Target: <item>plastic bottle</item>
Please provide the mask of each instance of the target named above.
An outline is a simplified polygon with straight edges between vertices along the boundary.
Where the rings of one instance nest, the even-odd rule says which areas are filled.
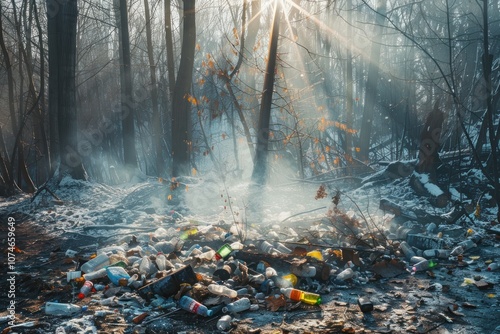
[[[81,271],[85,273],[89,273],[95,271],[96,271],[109,265],[110,264],[109,259],[109,257],[104,253],[98,255],[94,258],[88,261],[81,266]]]
[[[490,263],[487,268],[488,271],[494,271],[498,269],[499,268],[499,264],[497,263]]]
[[[304,291],[292,288],[284,288],[280,289],[281,293],[293,301],[299,301],[312,305],[319,305],[321,302],[321,296],[317,294]]]
[[[265,270],[265,274],[266,278],[270,278],[276,276],[277,276],[277,272],[274,268],[270,267],[267,267]]]
[[[204,260],[208,261],[213,259],[216,254],[217,253],[213,250],[209,250],[196,256],[198,258],[202,260]]]
[[[262,252],[271,254],[277,252],[274,248],[273,245],[266,241],[264,241],[260,244],[259,248]]]
[[[223,331],[228,331],[231,327],[231,323],[232,319],[230,315],[224,315],[218,320],[217,325],[216,324],[218,330]]]
[[[80,289],[80,293],[78,294],[78,298],[81,299],[83,299],[90,294],[93,288],[93,283],[90,281],[85,281],[85,282],[81,288]]]
[[[418,256],[415,256],[410,259],[410,263],[415,264],[423,261],[427,259],[426,258]]]
[[[274,245],[275,249],[282,253],[287,254],[293,253],[292,252],[292,250],[287,247],[283,244],[279,242],[275,242]]]
[[[155,260],[156,265],[158,269],[158,270],[162,271],[167,269],[167,261],[168,261],[164,254],[158,254]]]
[[[234,290],[227,287],[223,285],[215,284],[209,284],[208,287],[209,292],[213,293],[213,294],[226,296],[230,298],[236,298],[238,293]]]
[[[215,255],[216,260],[218,261],[218,260],[226,258],[233,250],[230,246],[229,244],[224,244],[223,246],[219,248]]]
[[[399,246],[408,261],[411,257],[416,256],[416,254],[411,247],[406,241],[402,241]]]
[[[80,306],[75,304],[65,303],[50,302],[46,302],[45,307],[45,314],[49,315],[66,316],[72,315],[77,313],[84,312],[87,310],[87,306]]]
[[[228,304],[224,307],[222,308],[222,312],[224,313],[228,313],[228,312],[232,313],[236,313],[244,311],[249,309],[251,305],[251,303],[249,299],[245,297]]]
[[[447,258],[449,257],[451,252],[449,250],[441,249],[431,249],[423,251],[423,257],[428,258]]]
[[[464,248],[462,246],[458,246],[456,247],[452,250],[450,254],[451,256],[455,256],[460,255],[464,253]]]
[[[437,265],[437,262],[436,262],[432,260],[424,260],[413,265],[412,270],[412,272],[423,271],[429,269],[431,269]]]
[[[208,309],[206,306],[198,302],[192,298],[188,296],[184,295],[179,301],[179,306],[183,309],[192,313],[208,317],[212,316],[213,311]]]
[[[241,242],[237,241],[236,241],[231,244],[230,245],[231,249],[236,250],[240,250],[244,248],[244,246]]]
[[[347,268],[338,274],[336,278],[337,280],[344,281],[351,278],[355,276],[355,272],[351,269],[353,268]]]
[[[304,264],[300,266],[292,266],[291,269],[292,274],[293,274],[299,277],[315,277],[317,272],[316,267],[305,264]]]
[[[472,248],[477,247],[477,243],[476,245],[472,240],[468,239],[469,240],[465,240],[457,244],[457,246],[462,246],[464,250],[465,251],[466,251]]]
[[[126,279],[126,280],[130,279],[130,275],[121,267],[107,267],[106,270],[107,275],[111,282],[116,285],[120,285],[119,283],[120,279]]]
[[[83,275],[83,276],[85,279],[86,280],[93,280],[107,276],[106,275],[106,268],[102,268],[100,269]]]
[[[152,274],[155,268],[149,257],[150,256],[143,256],[140,262],[139,267],[139,272],[148,276],[148,275]]]

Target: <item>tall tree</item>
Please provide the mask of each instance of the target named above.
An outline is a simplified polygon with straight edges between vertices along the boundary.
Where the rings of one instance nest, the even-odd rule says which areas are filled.
[[[191,106],[190,97],[196,40],[195,4],[195,0],[184,0],[183,15],[183,32],[181,56],[179,68],[173,96],[172,107],[172,132],[173,176],[188,175],[190,170],[190,148],[191,146],[189,132],[189,125]]]
[[[366,85],[364,108],[360,133],[359,146],[359,159],[366,162],[369,158],[370,139],[371,138],[374,119],[375,105],[377,102],[377,98],[380,60],[381,52],[381,42],[383,31],[383,25],[385,21],[386,9],[386,0],[381,0],[376,19],[369,63]]]
[[[49,110],[52,121],[57,121],[57,134],[51,132],[52,142],[58,144],[58,159],[60,163],[60,172],[68,171],[73,178],[80,179],[85,179],[86,175],[78,149],[77,133],[78,129],[77,122],[75,76],[76,64],[76,34],[78,11],[77,0],[69,0],[59,4],[56,10],[48,10],[49,79]],[[50,130],[54,130],[55,123]]]
[[[128,21],[127,0],[118,0],[118,6],[117,24],[119,31],[120,66],[121,90],[121,122],[122,130],[123,152],[124,163],[126,167],[135,169],[137,166],[137,154],[135,144],[135,107],[132,92],[132,79],[131,66],[130,43]]]
[[[259,115],[259,121],[257,131],[257,143],[255,160],[252,176],[252,180],[258,184],[263,184],[266,182],[267,174],[267,167],[269,140],[271,111],[276,69],[278,44],[281,6],[280,2],[276,2],[275,5],[268,57],[266,68]]]
[[[156,74],[156,67],[154,61],[151,22],[151,18],[148,0],[144,0],[145,15],[146,23],[147,51],[150,70],[151,88],[150,92],[151,96],[152,112],[152,128],[153,136],[152,134],[153,149],[155,153],[155,166],[157,175],[161,175],[163,171],[163,165],[161,141],[162,133],[161,119],[159,111],[158,100],[158,92]]]

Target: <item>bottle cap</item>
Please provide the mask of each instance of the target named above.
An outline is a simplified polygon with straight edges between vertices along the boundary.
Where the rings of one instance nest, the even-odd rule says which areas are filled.
[[[80,299],[84,299],[86,297],[85,294],[81,293],[79,293],[77,297]]]
[[[81,307],[82,312],[84,312],[88,310],[88,306],[86,305],[85,305]]]

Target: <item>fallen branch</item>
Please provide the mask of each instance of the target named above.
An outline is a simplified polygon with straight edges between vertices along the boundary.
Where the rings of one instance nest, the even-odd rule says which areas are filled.
[[[32,203],[38,195],[44,190],[46,191],[56,199],[57,203],[58,204],[62,204],[63,202],[57,195],[48,188],[46,183],[38,189],[33,196],[31,200]]]

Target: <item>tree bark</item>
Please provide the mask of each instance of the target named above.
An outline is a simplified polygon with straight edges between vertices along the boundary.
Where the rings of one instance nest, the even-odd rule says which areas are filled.
[[[270,126],[271,111],[276,69],[278,43],[281,8],[280,2],[276,2],[275,5],[274,16],[269,49],[268,59],[264,81],[259,116],[259,121],[257,131],[257,143],[255,160],[252,176],[252,180],[257,184],[261,185],[265,183],[267,178],[267,166]]]
[[[352,46],[348,44],[347,48],[346,65],[346,75],[345,79],[346,91],[346,125],[349,131],[345,131],[345,142],[344,149],[345,159],[348,164],[352,161],[352,135],[350,130],[353,128],[353,102],[354,98],[353,93],[353,88],[354,82],[352,61],[353,63],[352,54]],[[348,0],[348,9],[349,11],[347,15],[348,31],[348,35],[352,35],[352,0]]]
[[[374,39],[372,43],[371,54],[369,60],[370,62],[367,76],[364,109],[360,134],[359,154],[358,158],[365,162],[369,160],[369,152],[371,135],[373,126],[375,105],[377,101],[379,72],[381,49],[381,42],[383,31],[383,25],[385,21],[386,7],[386,1],[382,0],[377,14],[376,23],[374,30]]]
[[[131,55],[130,57],[130,44],[128,22],[127,0],[118,0],[119,6],[118,26],[120,38],[119,39],[120,57],[121,99],[121,121],[122,131],[123,153],[124,165],[128,168],[137,169],[137,154],[135,144],[135,107],[132,92]]]
[[[153,47],[151,27],[151,20],[148,0],[144,0],[146,27],[148,58],[150,70],[151,88],[150,95],[151,93],[152,113],[152,135],[153,149],[155,153],[155,162],[156,172],[159,177],[163,172],[163,163],[161,143],[162,133],[161,119],[158,104],[158,94],[156,74],[156,66],[154,62]]]
[[[78,129],[76,103],[76,85],[75,81],[76,63],[76,30],[78,14],[77,0],[69,0],[59,5],[59,9],[55,17],[57,24],[57,35],[51,37],[57,37],[56,46],[56,50],[49,49],[49,58],[55,55],[57,63],[57,86],[48,89],[57,89],[57,100],[53,101],[49,100],[49,103],[57,103],[57,125],[59,137],[59,152],[61,172],[68,170],[71,176],[76,179],[86,179],[86,174],[82,162],[81,156],[78,151],[78,142],[77,135]],[[53,68],[49,68],[50,73]]]
[[[183,17],[184,21],[183,25],[184,29],[183,33],[181,57],[173,98],[172,111],[172,140],[173,168],[172,172],[173,176],[189,175],[190,159],[190,152],[191,148],[189,128],[190,119],[191,103],[188,99],[192,82],[192,76],[194,64],[194,57],[196,41],[195,4],[195,0],[184,0]]]

